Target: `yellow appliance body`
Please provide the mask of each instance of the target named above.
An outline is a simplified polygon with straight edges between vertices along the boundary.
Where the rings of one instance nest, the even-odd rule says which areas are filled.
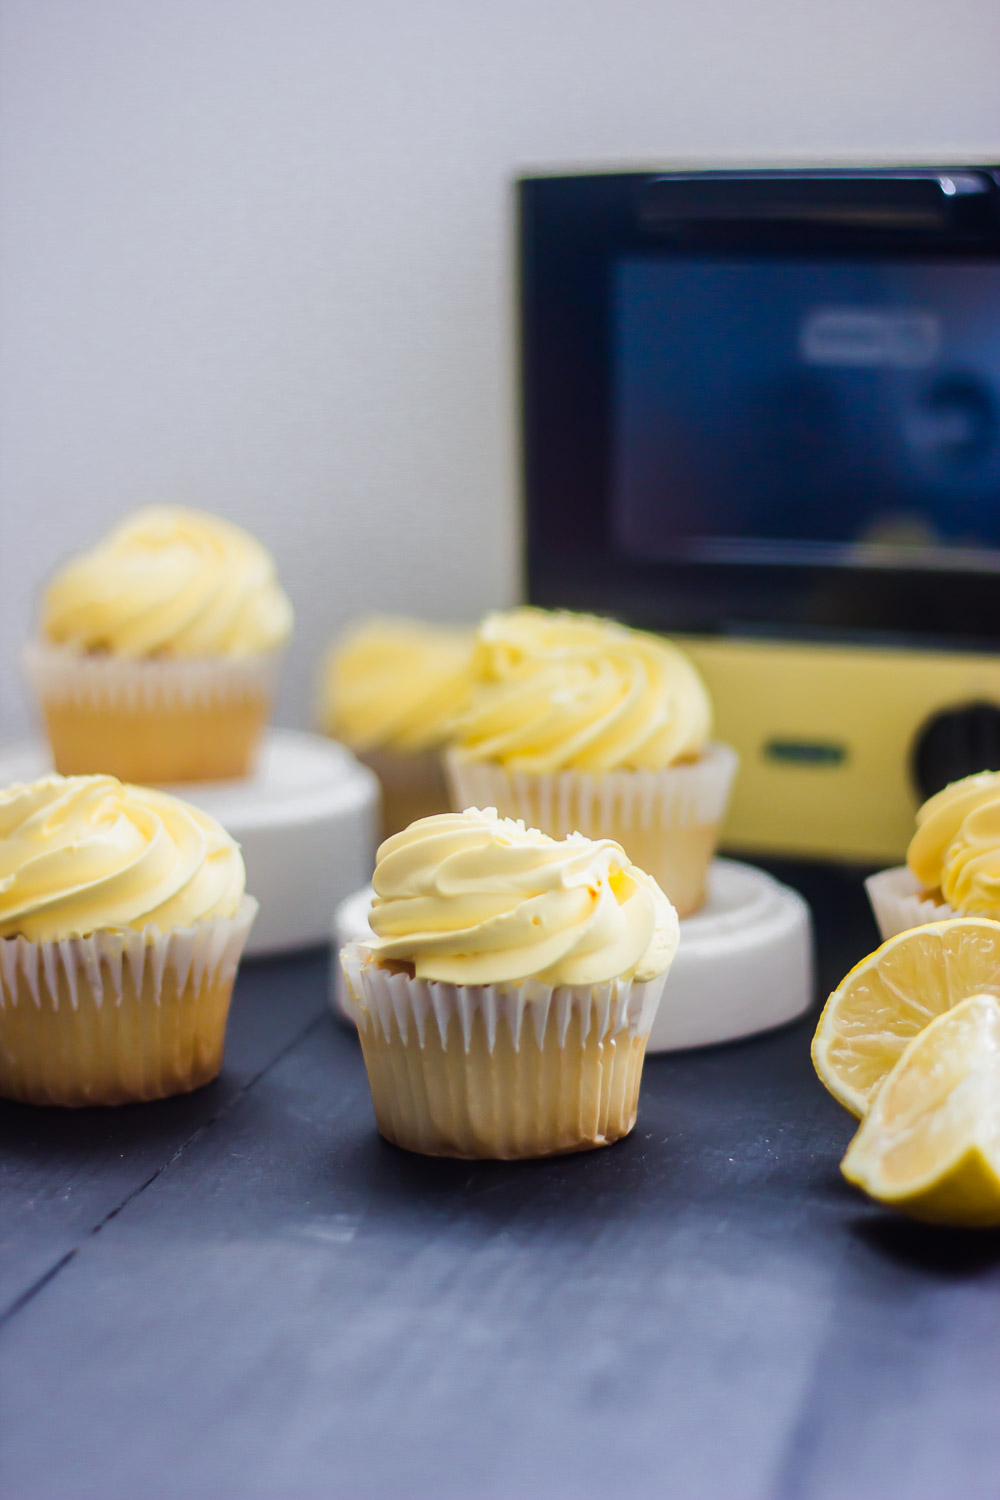
[[[741,764],[723,842],[731,851],[887,863],[900,861],[913,832],[915,811],[921,799],[909,770],[915,742],[931,716],[979,700],[1000,704],[1000,656],[884,649],[737,639],[682,637],[681,641],[703,673],[715,705],[715,735],[738,749]]]

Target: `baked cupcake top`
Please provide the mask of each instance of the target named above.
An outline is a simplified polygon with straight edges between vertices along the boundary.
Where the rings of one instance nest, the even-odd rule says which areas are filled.
[[[570,769],[599,773],[620,769],[662,769],[679,761],[697,759],[707,742],[711,726],[711,706],[705,686],[691,661],[672,642],[591,616],[524,608],[487,616],[478,633],[475,661],[476,689],[469,707],[455,725],[455,748],[468,759],[497,761],[513,769],[544,773]]]
[[[376,937],[365,945],[376,959],[412,964],[417,978],[463,984],[518,982],[533,977],[552,985],[590,985],[617,979],[649,980],[669,968],[680,936],[675,910],[654,880],[629,862],[621,846],[610,840],[591,841],[576,833],[560,841],[486,808],[420,819],[382,844],[378,852],[370,924]]]
[[[13,785],[0,793],[0,938],[23,936],[36,942],[87,935],[97,930],[153,927],[163,932],[207,918],[233,916],[245,891],[245,870],[239,847],[214,819],[196,807],[165,793],[121,783],[111,776],[48,776],[33,783]]]
[[[939,892],[955,912],[965,915],[995,915],[1000,913],[1000,772],[982,771],[950,784],[926,801],[917,813],[917,830],[907,851],[907,865],[926,892]]]
[[[178,506],[154,505],[137,510],[94,546],[74,557],[56,573],[44,591],[41,622],[44,639],[85,652],[109,652],[126,658],[248,656],[275,649],[286,641],[294,624],[291,604],[278,582],[271,554],[252,536],[234,524],[213,515]]]
[[[413,754],[444,742],[453,719],[465,705],[470,690],[473,637],[469,629],[426,624],[405,617],[372,617],[349,630],[332,646],[324,664],[319,707],[320,722],[325,731],[359,751],[382,747]]]

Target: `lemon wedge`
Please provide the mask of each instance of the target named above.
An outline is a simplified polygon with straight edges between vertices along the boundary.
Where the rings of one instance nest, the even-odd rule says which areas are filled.
[[[956,918],[915,928],[894,936],[854,967],[830,997],[820,1018],[812,1044],[812,1057],[818,1076],[831,1093],[852,1113],[863,1117],[874,1094],[899,1058],[906,1044],[936,1018],[971,996],[989,992],[1000,996],[1000,922],[984,918]]]
[[[994,995],[973,995],[937,1018],[908,1044],[874,1099],[841,1164],[846,1177],[878,1201],[924,1221],[966,1227],[1000,1226],[1000,1003]]]

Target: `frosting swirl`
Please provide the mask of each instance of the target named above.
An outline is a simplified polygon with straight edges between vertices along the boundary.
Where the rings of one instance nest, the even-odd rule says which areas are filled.
[[[939,891],[955,912],[971,915],[1000,915],[1000,772],[983,771],[950,784],[923,804],[917,815],[918,827],[907,852],[907,863],[924,890]]]
[[[465,984],[492,984],[535,977],[551,985],[590,985],[618,978],[646,980],[664,972],[671,963],[680,934],[675,910],[652,878],[631,864],[621,847],[611,840],[590,841],[577,833],[558,841],[517,821],[498,817],[495,809],[473,809],[421,819],[383,843],[378,852],[370,923],[376,938],[366,945],[377,959],[412,962],[417,978]]]
[[[359,751],[385,746],[405,752],[418,752],[443,742],[451,722],[468,699],[471,679],[472,635],[466,628],[428,625],[408,618],[373,617],[346,633],[332,648],[325,663],[319,706],[320,720],[325,731]]]
[[[290,636],[293,620],[291,604],[277,580],[273,561],[266,549],[245,530],[216,516],[177,506],[156,505],[139,509],[93,547],[77,555],[54,576],[43,594],[42,631],[47,640],[85,651],[108,651],[125,657],[251,655],[276,648]]]
[[[513,769],[545,773],[570,768],[594,773],[618,769],[659,769],[700,754],[710,734],[711,709],[707,691],[693,664],[676,646],[658,637],[594,617],[527,608],[488,616],[479,630],[475,666],[479,685],[470,706],[455,725],[456,746],[461,755],[473,760],[495,760]]]
[[[207,918],[234,915],[244,892],[245,872],[239,847],[215,820],[201,810],[166,793],[124,784],[109,776],[50,776],[33,783],[13,785],[0,793],[0,938],[23,936],[36,942],[90,934],[96,930],[154,927],[163,932]]]

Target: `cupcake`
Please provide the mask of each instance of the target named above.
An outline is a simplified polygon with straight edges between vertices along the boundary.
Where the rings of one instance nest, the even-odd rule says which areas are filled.
[[[53,777],[0,791],[0,1096],[29,1103],[76,1106],[138,1102],[190,1091],[212,1080],[221,1069],[226,1018],[236,970],[257,906],[244,892],[245,873],[239,848],[210,816],[166,793],[125,785],[110,776]]]
[[[883,940],[911,928],[954,916],[984,916],[1000,920],[1000,772],[982,771],[950,784],[923,804],[916,815],[917,828],[908,848],[906,865],[887,869],[869,878],[865,884]]]
[[[475,808],[420,820],[382,845],[376,859],[370,941],[346,947],[341,955],[351,1009],[358,1025],[379,1131],[394,1144],[429,1155],[510,1159],[570,1152],[606,1145],[628,1134],[634,1126],[646,1042],[678,940],[677,915],[653,879],[630,863],[620,845],[573,835],[562,842],[512,820]]]
[[[350,629],[333,645],[324,663],[319,695],[318,716],[324,732],[348,745],[379,777],[383,791],[383,833],[386,837],[421,817],[447,810],[449,803],[441,762],[441,748],[452,722],[467,700],[471,681],[472,633],[468,629],[426,624],[404,617],[372,617]]]
[[[270,710],[279,653],[292,631],[292,607],[277,581],[271,556],[252,536],[231,523],[204,513],[175,506],[150,506],[131,515],[97,545],[70,560],[52,579],[43,595],[39,638],[29,645],[24,663],[40,703],[57,771],[66,774],[105,773],[129,781],[163,783],[246,776]]]
[[[621,843],[631,860],[653,876],[683,918],[703,905],[707,870],[715,851],[737,764],[733,749],[710,741],[711,707],[705,686],[690,660],[669,641],[594,617],[526,608],[488,616],[479,631],[474,666],[476,685],[468,710],[458,719],[445,762],[454,807],[487,804],[559,838],[575,831]]]

